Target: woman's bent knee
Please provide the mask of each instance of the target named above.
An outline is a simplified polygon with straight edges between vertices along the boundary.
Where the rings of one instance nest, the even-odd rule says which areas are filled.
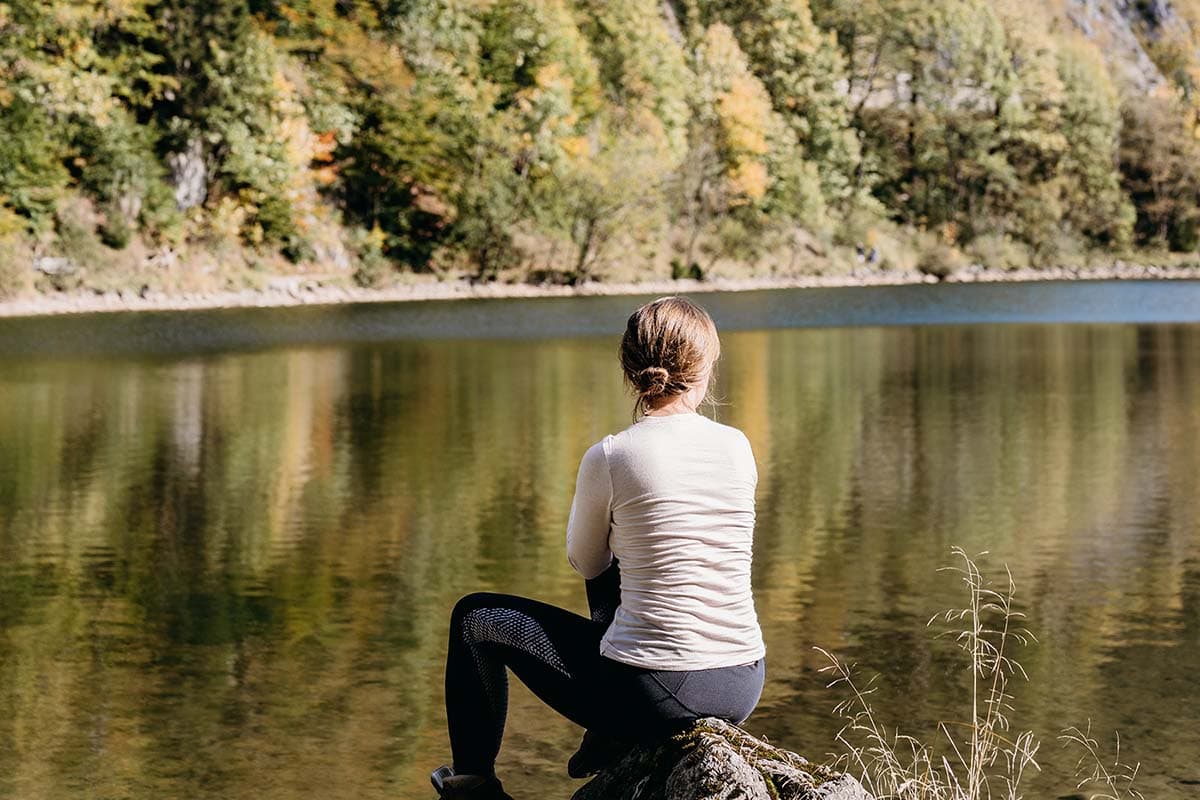
[[[460,620],[467,614],[473,611],[488,608],[509,608],[513,596],[489,592],[473,592],[462,597],[458,600],[452,612],[452,619]]]

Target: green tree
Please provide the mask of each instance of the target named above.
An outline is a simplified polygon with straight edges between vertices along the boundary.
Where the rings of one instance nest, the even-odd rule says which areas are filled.
[[[605,93],[605,110],[617,128],[658,140],[668,168],[676,167],[686,151],[687,126],[689,115],[688,96],[692,81],[682,43],[673,39],[656,0],[623,0],[619,3],[600,0],[578,0],[581,32],[587,39],[598,66],[600,80]]]
[[[251,211],[250,225],[257,225],[267,240],[284,244],[289,252],[299,253],[303,240],[295,219],[290,195],[296,172],[286,153],[287,116],[278,55],[273,39],[255,26],[246,0],[217,0],[200,4],[179,0],[152,0],[145,8],[153,26],[138,26],[139,45],[154,56],[153,74],[162,91],[148,93],[151,99],[150,118],[162,133],[157,144],[161,155],[184,153],[199,143],[203,161],[209,166],[209,186],[220,194],[235,194]]]
[[[773,107],[791,126],[805,158],[817,166],[825,199],[831,203],[842,204],[862,185],[864,176],[859,170],[861,154],[857,135],[852,126],[843,84],[846,80],[846,65],[835,38],[815,25],[807,0],[704,0],[697,4],[704,22],[720,21],[730,26],[753,71],[770,95]]]
[[[754,75],[729,26],[719,22],[709,25],[695,51],[694,71],[696,76],[688,156],[678,173],[677,189],[678,215],[685,231],[683,254],[685,266],[696,263],[698,246],[703,235],[713,232],[715,222],[729,217],[724,229],[738,237],[747,229],[761,232],[775,224],[817,224],[824,209],[815,173],[806,168],[792,129],[774,109],[765,87]],[[811,213],[812,218],[790,216]]]
[[[382,232],[386,257],[416,270],[426,269],[436,250],[454,240],[459,198],[472,189],[478,155],[479,130],[491,89],[478,76],[480,21],[475,9],[440,0],[419,0],[415,2],[387,4],[376,13],[355,6],[355,24],[344,29],[338,41],[329,45],[334,63],[353,93],[348,103],[354,120],[353,131],[333,152],[337,181],[332,192],[353,222]]]
[[[1064,204],[1066,219],[1075,229],[1097,244],[1123,249],[1130,245],[1136,216],[1133,206],[1123,190],[1118,162],[1122,124],[1119,95],[1096,45],[1079,39],[1069,39],[1060,46],[1058,64],[1065,95],[1061,115],[1063,136],[1067,144],[1062,163],[1062,170],[1067,182]]]
[[[13,95],[0,109],[0,202],[29,220],[31,227],[44,226],[51,218],[58,199],[67,186],[69,175],[62,162],[65,155],[65,146],[56,136],[53,127],[42,109],[22,97]]]
[[[571,12],[563,2],[522,0],[494,5],[484,17],[480,45],[481,77],[494,88],[481,140],[476,145],[475,174],[495,179],[496,202],[474,190],[467,193],[488,224],[472,223],[466,240],[483,274],[494,272],[492,245],[498,235],[509,237],[517,230],[575,218],[568,196],[538,190],[543,184],[580,186],[575,157],[589,151],[601,128],[602,89],[597,64]]]
[[[1200,146],[1194,134],[1196,122],[1193,112],[1174,96],[1159,96],[1127,99],[1124,109],[1120,149],[1120,163],[1124,186],[1137,210],[1135,234],[1139,243],[1185,251],[1195,250],[1200,243]]]
[[[456,152],[454,140],[439,127],[439,110],[435,100],[386,90],[377,95],[367,94],[358,106],[359,132],[351,141],[338,149],[341,200],[352,219],[369,228],[377,225],[385,233],[384,252],[390,258],[417,269],[423,269],[435,251],[446,239],[455,215],[445,199],[457,189],[448,167],[462,152]]]
[[[0,201],[28,220],[31,227],[45,227],[70,183],[71,176],[65,165],[71,151],[69,123],[74,116],[105,114],[111,105],[106,76],[80,73],[95,60],[86,25],[77,14],[56,15],[55,8],[39,2],[0,6]]]
[[[660,143],[653,137],[611,132],[590,138],[596,143],[597,151],[586,150],[575,155],[549,180],[541,182],[537,205],[548,228],[566,233],[574,250],[568,273],[571,284],[596,277],[618,244],[629,245],[634,252],[659,232],[664,221],[664,193],[670,172],[664,165]]]
[[[989,178],[983,205],[984,225],[976,226],[972,233],[998,230],[1012,233],[1027,242],[1040,260],[1054,259],[1062,241],[1065,191],[1068,181],[1061,168],[1069,145],[1063,129],[1062,110],[1066,95],[1058,67],[1057,39],[1050,34],[1047,14],[1011,0],[996,0],[991,4],[1003,38],[1003,64],[995,70],[993,92],[997,105],[994,152],[996,168]]]

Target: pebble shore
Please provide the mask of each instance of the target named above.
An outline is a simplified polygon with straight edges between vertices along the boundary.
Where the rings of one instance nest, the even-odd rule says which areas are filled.
[[[574,286],[515,283],[473,283],[463,280],[413,282],[387,288],[373,289],[326,284],[301,277],[283,277],[272,280],[265,289],[203,293],[171,294],[127,291],[100,293],[80,292],[23,296],[0,302],[0,317],[17,317],[112,312],[186,310],[442,300],[578,296],[662,294],[797,288],[816,288],[975,282],[1024,282],[1078,280],[1200,280],[1200,266],[1149,266],[1119,262],[1110,266],[1084,269],[1058,268],[1033,270],[997,271],[972,266],[941,279],[916,272],[884,272],[862,271],[851,275],[732,278],[716,278],[705,280],[655,280],[623,283],[589,282]]]

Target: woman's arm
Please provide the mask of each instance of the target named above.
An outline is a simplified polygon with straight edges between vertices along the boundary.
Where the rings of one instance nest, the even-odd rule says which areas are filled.
[[[566,546],[568,560],[573,568],[585,579],[591,579],[602,573],[611,563],[612,555],[609,545],[612,491],[611,477],[602,441],[588,449],[582,458],[576,482],[576,489],[569,516]]]

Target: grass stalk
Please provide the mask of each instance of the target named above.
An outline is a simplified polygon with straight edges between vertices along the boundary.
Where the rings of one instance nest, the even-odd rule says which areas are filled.
[[[941,636],[952,636],[970,671],[969,719],[965,722],[938,721],[939,747],[929,746],[916,738],[887,728],[871,705],[870,697],[876,690],[874,678],[863,685],[856,680],[854,667],[826,648],[815,648],[829,663],[820,671],[832,676],[828,687],[843,687],[846,696],[834,709],[845,722],[836,739],[844,749],[835,766],[854,772],[864,787],[880,800],[1021,800],[1022,783],[1031,768],[1040,770],[1036,758],[1041,743],[1031,730],[1012,735],[1010,717],[1014,710],[1014,697],[1009,687],[1014,677],[1029,678],[1012,652],[1037,640],[1024,624],[1025,615],[1015,609],[1016,583],[1006,566],[1003,588],[996,589],[962,547],[951,548],[957,564],[938,570],[957,573],[967,590],[967,605],[932,616],[927,627],[940,620],[949,627]],[[1133,786],[1137,771],[1120,763],[1119,737],[1116,758],[1107,763],[1088,725],[1088,729],[1068,728],[1059,738],[1065,745],[1081,747],[1083,753],[1077,769],[1078,789],[1094,789],[1088,800],[1145,800]]]

